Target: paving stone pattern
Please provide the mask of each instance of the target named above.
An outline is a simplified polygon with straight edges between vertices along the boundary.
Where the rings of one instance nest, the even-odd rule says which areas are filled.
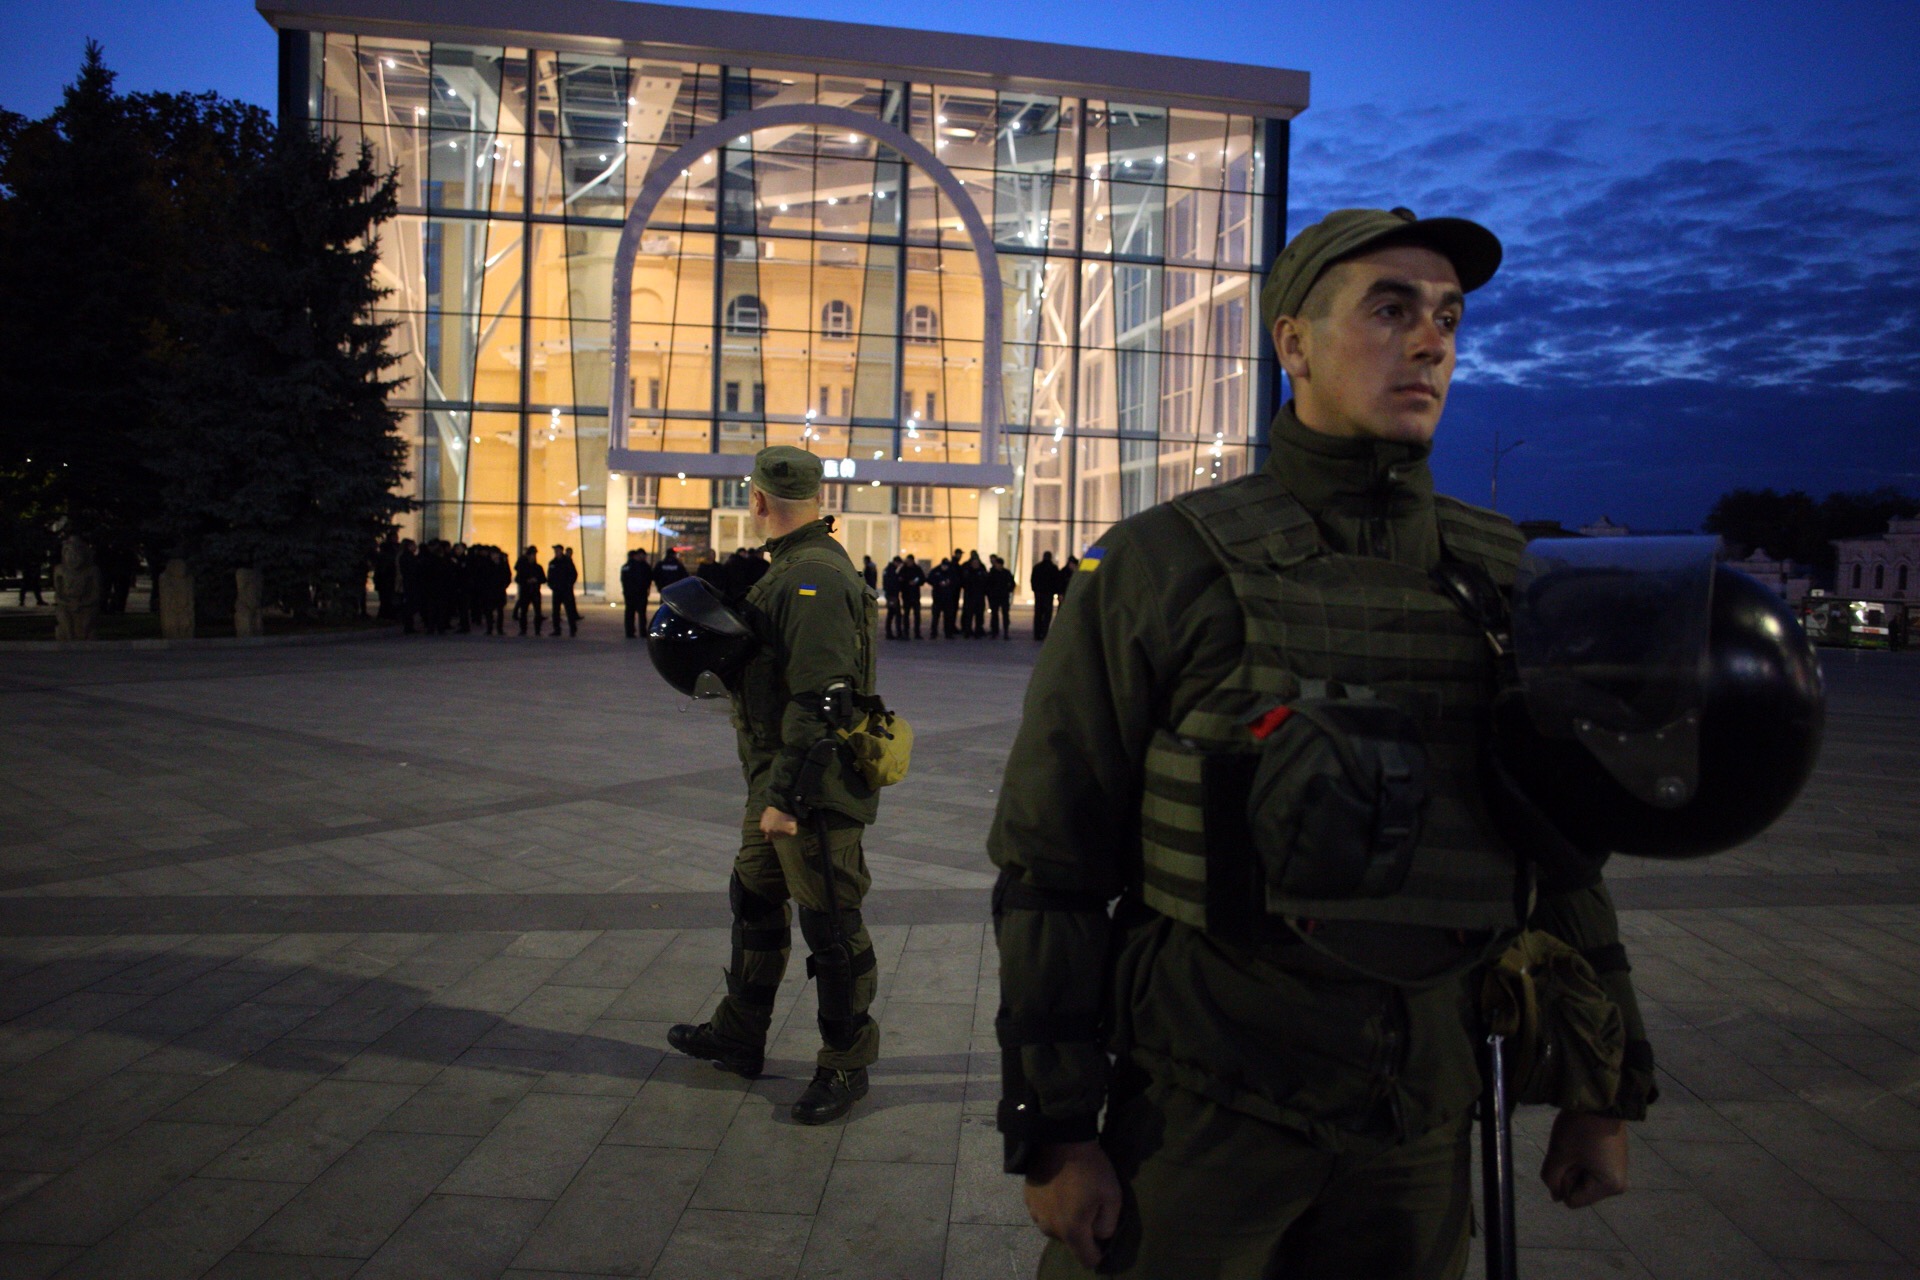
[[[322,648],[6,653],[0,672],[0,1277],[699,1277],[1007,1277],[1031,1275],[1039,1247],[993,1134],[995,972],[982,841],[1035,648],[1030,640],[888,644],[882,685],[919,729],[914,775],[886,799],[869,841],[884,1047],[870,1097],[847,1123],[804,1129],[784,1113],[809,1076],[816,1035],[812,991],[793,975],[777,1005],[768,1076],[750,1084],[665,1051],[666,1026],[712,1010],[727,952],[725,884],[742,798],[724,711],[679,703],[606,613],[592,612],[579,639],[387,638]],[[1832,714],[1823,766],[1803,800],[1772,832],[1736,853],[1696,864],[1616,863],[1611,873],[1662,1067],[1663,1100],[1634,1137],[1634,1192],[1589,1212],[1557,1209],[1530,1176],[1520,1186],[1526,1276],[1920,1278],[1920,657],[1829,654]],[[1520,1167],[1538,1166],[1549,1117],[1519,1120]]]

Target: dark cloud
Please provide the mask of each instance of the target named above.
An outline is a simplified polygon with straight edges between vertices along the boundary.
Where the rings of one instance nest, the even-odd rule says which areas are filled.
[[[1508,257],[1499,278],[1470,301],[1460,371],[1437,461],[1444,487],[1484,502],[1492,432],[1529,441],[1503,468],[1502,507],[1512,514],[1585,522],[1603,513],[1642,527],[1691,527],[1728,487],[1869,488],[1891,483],[1920,494],[1920,197],[1920,100],[1892,103],[1845,118],[1633,122],[1540,112],[1490,119],[1456,106],[1311,112],[1295,124],[1289,219],[1295,229],[1332,208],[1367,203],[1478,217],[1504,238]]]

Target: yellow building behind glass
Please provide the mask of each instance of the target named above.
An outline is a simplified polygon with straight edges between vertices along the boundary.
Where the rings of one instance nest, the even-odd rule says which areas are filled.
[[[412,461],[416,535],[504,546],[576,546],[589,590],[614,589],[628,547],[729,551],[747,543],[744,485],[724,457],[695,475],[673,457],[750,454],[767,443],[798,443],[830,459],[827,502],[853,555],[1003,554],[1021,577],[1042,551],[1076,553],[1123,515],[1254,467],[1279,390],[1278,371],[1258,322],[1258,281],[1283,239],[1288,120],[1307,105],[1303,73],[1007,40],[607,1],[260,0],[281,35],[282,118],[305,118],[399,172],[401,209],[378,246]],[[616,248],[637,196],[657,171],[667,188],[637,236],[627,302],[626,439],[609,430]],[[999,369],[992,362],[979,250],[950,191],[964,196],[987,234],[999,277]],[[776,107],[809,107],[809,122],[743,129],[702,154],[672,159],[700,131]],[[1002,418],[983,434],[984,379],[998,373]],[[904,133],[944,175],[866,134]]]

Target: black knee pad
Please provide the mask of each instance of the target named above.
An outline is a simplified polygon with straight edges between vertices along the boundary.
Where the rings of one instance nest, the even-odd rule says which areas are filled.
[[[782,904],[747,888],[736,870],[732,875],[729,884],[729,898],[734,920],[746,924],[758,924],[770,917],[779,918]]]

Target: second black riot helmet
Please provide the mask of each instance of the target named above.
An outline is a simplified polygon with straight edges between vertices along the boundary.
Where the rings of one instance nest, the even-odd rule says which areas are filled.
[[[662,603],[648,627],[647,648],[654,666],[673,688],[694,698],[719,696],[756,650],[758,641],[751,627],[703,578],[686,577],[661,589]]]

